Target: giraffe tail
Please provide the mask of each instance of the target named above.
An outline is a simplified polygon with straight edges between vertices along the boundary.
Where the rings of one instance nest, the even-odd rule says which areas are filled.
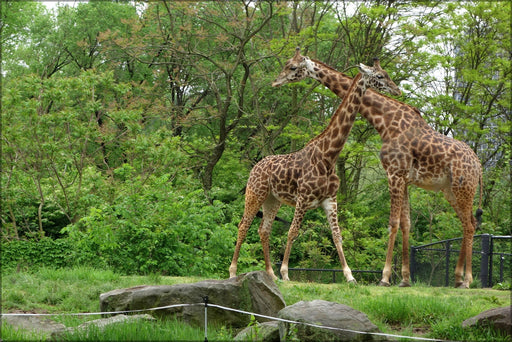
[[[480,229],[482,222],[482,218],[483,210],[481,209],[482,203],[482,194],[483,190],[482,188],[483,182],[482,177],[482,173],[480,174],[479,185],[479,204],[478,209],[477,209],[475,214],[476,222],[476,230]]]

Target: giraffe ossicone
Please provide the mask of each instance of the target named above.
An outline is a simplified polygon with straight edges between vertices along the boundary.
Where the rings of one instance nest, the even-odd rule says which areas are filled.
[[[359,112],[378,132],[382,140],[380,159],[387,174],[390,197],[389,238],[385,264],[380,285],[389,286],[393,249],[399,227],[402,233],[402,280],[399,286],[410,286],[409,249],[410,211],[408,196],[408,185],[413,184],[427,190],[442,191],[445,197],[454,209],[463,227],[462,245],[455,270],[455,287],[468,288],[472,281],[472,253],[473,235],[481,219],[482,187],[482,169],[480,161],[474,151],[465,143],[438,133],[427,124],[416,108],[369,89],[363,97]],[[301,55],[298,47],[294,56],[286,62],[284,68],[272,85],[277,86],[299,81],[307,77],[315,79],[335,93],[338,97],[345,98],[352,82],[351,78],[319,61]],[[478,186],[480,190],[479,202],[475,217],[472,213],[474,197]]]
[[[401,91],[380,66],[379,62],[375,60],[373,68],[360,65],[360,71],[351,84],[347,97],[339,106],[324,131],[313,139],[301,150],[289,154],[267,156],[256,164],[251,171],[246,187],[244,212],[238,228],[238,235],[232,261],[229,269],[230,277],[236,277],[239,252],[248,230],[257,212],[262,208],[263,216],[258,230],[262,246],[267,273],[276,279],[270,258],[269,241],[273,221],[282,203],[295,207],[294,217],[289,230],[287,243],[280,270],[283,280],[288,280],[288,263],[292,245],[299,233],[299,229],[306,211],[321,206],[325,211],[345,277],[348,282],[356,282],[346,261],[343,250],[341,232],[338,224],[336,194],[340,183],[335,171],[336,161],[352,128],[364,94],[369,87],[399,95]],[[305,65],[309,64],[305,59]]]

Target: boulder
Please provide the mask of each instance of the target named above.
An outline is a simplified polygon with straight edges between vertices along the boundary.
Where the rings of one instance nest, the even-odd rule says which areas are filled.
[[[271,322],[258,323],[249,326],[243,330],[235,336],[234,341],[247,341],[270,342],[280,342],[279,327],[277,320]]]
[[[188,284],[152,286],[140,286],[124,289],[114,290],[100,295],[100,308],[102,312],[117,311],[141,310],[172,305],[189,304],[200,304],[207,295],[208,303],[269,316],[275,316],[286,304],[277,286],[266,272],[259,271],[247,273],[227,280],[209,280]],[[194,325],[204,327],[205,305],[188,306],[162,309],[148,312],[158,317],[173,317]],[[250,315],[240,313],[212,307],[208,307],[207,313],[208,317],[208,324],[215,324],[241,328],[246,327],[250,322]],[[255,317],[261,323],[266,319]]]
[[[496,308],[485,311],[476,316],[470,318],[464,321],[462,324],[463,327],[480,326],[491,326],[495,329],[504,332],[512,337],[512,309],[511,305],[506,307]]]
[[[278,317],[288,320],[319,325],[337,329],[330,329],[308,326],[308,325],[279,322],[279,331],[281,340],[286,340],[292,337],[296,338],[301,341],[383,341],[388,339],[378,335],[372,335],[366,333],[381,333],[376,325],[371,322],[365,314],[350,307],[342,304],[320,300],[314,300],[312,301],[302,301],[287,307],[279,312]],[[362,333],[357,333],[353,331],[364,332]]]

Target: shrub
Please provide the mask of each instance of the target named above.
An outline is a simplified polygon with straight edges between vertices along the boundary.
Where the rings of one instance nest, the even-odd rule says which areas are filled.
[[[39,267],[46,266],[55,268],[72,266],[74,263],[72,256],[73,252],[73,245],[68,239],[58,239],[54,240],[50,238],[46,237],[38,241],[32,240],[15,240],[2,243],[2,251],[1,255],[2,265],[2,270],[9,270],[15,268],[24,268],[36,266]]]
[[[219,200],[210,204],[202,190],[174,189],[169,186],[171,175],[153,176],[143,179],[129,175],[131,168],[125,165],[115,173],[121,178],[118,185],[121,189],[111,203],[104,203],[90,208],[89,213],[75,224],[65,228],[76,247],[76,258],[80,263],[96,267],[108,267],[125,274],[149,274],[153,273],[173,275],[208,275],[220,272],[228,267],[227,254],[232,253],[232,246],[235,238],[230,225],[226,224],[224,216],[225,206]]]

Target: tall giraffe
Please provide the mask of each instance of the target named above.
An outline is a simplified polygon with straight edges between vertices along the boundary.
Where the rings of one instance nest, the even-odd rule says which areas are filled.
[[[463,230],[462,245],[455,271],[455,287],[468,288],[472,281],[472,253],[473,235],[482,214],[481,206],[482,198],[482,166],[477,156],[467,144],[439,133],[432,129],[421,116],[419,111],[413,107],[370,90],[365,93],[359,112],[378,132],[382,140],[382,147],[380,153],[380,160],[387,174],[391,202],[389,222],[389,238],[385,264],[380,285],[389,286],[393,250],[398,227],[402,232],[402,279],[400,286],[410,286],[409,251],[410,211],[408,196],[408,185],[413,184],[430,191],[442,191],[445,197],[454,209],[462,224]],[[287,61],[282,71],[273,83],[274,87],[301,80],[307,77],[314,78],[343,99],[347,95],[352,79],[319,61],[301,55],[298,47],[295,55]],[[480,185],[479,205],[475,218],[472,214],[473,200],[478,185]],[[465,278],[462,277],[465,263]]]
[[[348,282],[356,282],[346,262],[342,247],[342,238],[338,224],[336,195],[339,184],[339,180],[335,172],[336,161],[347,139],[367,88],[371,87],[398,95],[402,93],[380,66],[380,62],[376,59],[372,68],[360,64],[360,72],[352,81],[345,100],[340,104],[325,130],[319,135],[311,140],[303,149],[289,154],[267,156],[253,167],[246,186],[244,214],[238,227],[238,236],[232,262],[229,269],[230,277],[236,276],[239,252],[248,230],[258,210],[262,207],[263,217],[258,231],[260,236],[265,262],[266,272],[276,280],[270,259],[269,244],[272,223],[280,207],[284,203],[295,207],[294,217],[289,230],[286,248],[280,271],[283,280],[288,280],[288,263],[293,241],[298,236],[301,223],[307,210],[322,206],[326,214],[332,233],[344,275]]]

